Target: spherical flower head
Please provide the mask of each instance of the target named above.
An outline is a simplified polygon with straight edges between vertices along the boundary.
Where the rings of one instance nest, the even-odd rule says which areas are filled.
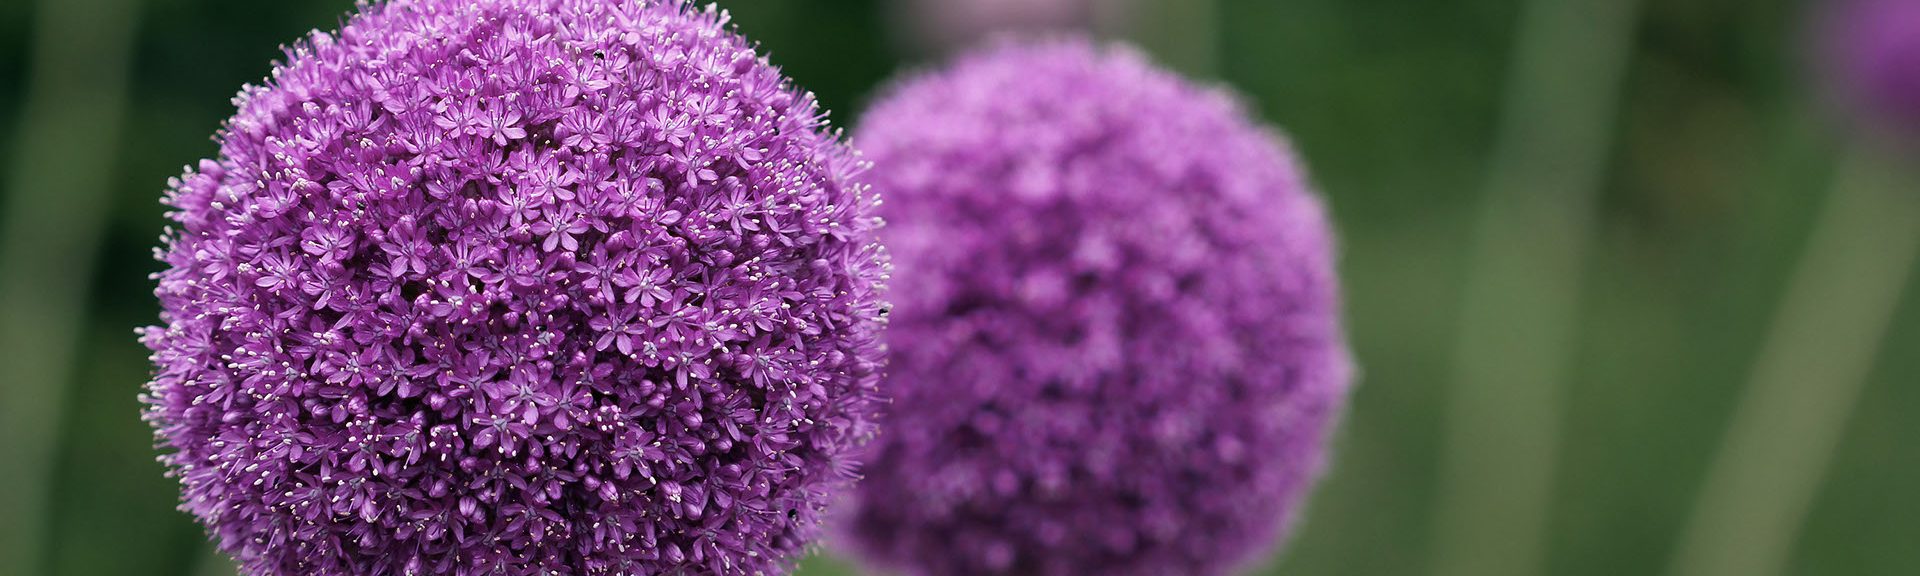
[[[1864,123],[1920,144],[1920,0],[1830,0],[1832,13],[1827,16],[1825,38],[1838,93]]]
[[[894,398],[844,526],[849,547],[876,566],[912,575],[1218,575],[1255,560],[1279,540],[1322,467],[1329,425],[1342,409],[1351,371],[1340,325],[1329,225],[1288,150],[1276,136],[1252,123],[1229,94],[1195,86],[1156,68],[1134,51],[1073,41],[997,45],[894,87],[865,117],[854,138],[876,163],[870,181],[888,193],[886,241],[897,257],[887,390]]]
[[[874,200],[857,177],[866,164],[824,124],[824,113],[728,27],[725,13],[669,1],[527,0],[396,0],[363,5],[335,36],[317,33],[290,51],[265,86],[244,88],[214,156],[171,183],[158,284],[162,324],[141,331],[156,368],[143,399],[167,466],[183,487],[183,504],[248,574],[355,575],[470,574],[767,574],[784,572],[817,530],[822,506],[850,476],[848,456],[870,435],[884,318],[878,292],[889,265],[875,238]]]

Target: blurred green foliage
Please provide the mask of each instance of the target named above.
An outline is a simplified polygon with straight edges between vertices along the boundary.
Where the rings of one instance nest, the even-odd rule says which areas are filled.
[[[1674,0],[1648,2],[1639,22],[1588,272],[1551,524],[1549,573],[1574,576],[1662,572],[1811,219],[1827,189],[1837,147],[1801,56],[1806,5],[1792,0]],[[1274,573],[1309,575],[1421,574],[1428,571],[1439,434],[1469,236],[1502,93],[1519,0],[1218,0],[1209,26],[1164,27],[1166,17],[1138,18],[1127,31],[1157,53],[1214,53],[1214,62],[1172,61],[1239,88],[1253,109],[1291,135],[1342,224],[1350,330],[1365,374],[1340,437],[1339,459]],[[150,250],[162,225],[159,193],[182,165],[215,153],[209,137],[231,111],[230,98],[242,83],[259,81],[282,44],[314,28],[331,29],[349,6],[345,0],[144,0],[135,44],[129,112],[116,150],[103,150],[114,184],[109,204],[81,207],[109,215],[73,381],[66,385],[57,460],[0,464],[52,469],[52,518],[0,518],[0,522],[37,522],[50,538],[50,575],[205,574],[206,545],[196,524],[173,508],[177,493],[158,465],[135,397],[147,374],[145,354],[131,330],[154,321]],[[1920,574],[1920,452],[1919,388],[1907,385],[1920,375],[1920,314],[1910,294],[1799,543],[1791,573],[1811,576]],[[899,67],[916,65],[875,0],[731,0],[737,24],[849,125],[875,88]],[[31,143],[16,137],[29,72],[34,0],[0,1],[0,154],[9,159]],[[812,560],[805,574],[849,574],[832,561]],[[1181,10],[1185,0],[1161,0],[1147,15]],[[4,194],[61,194],[50,190],[6,190]]]

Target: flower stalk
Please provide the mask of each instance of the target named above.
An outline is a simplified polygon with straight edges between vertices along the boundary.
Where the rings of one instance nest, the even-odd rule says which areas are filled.
[[[0,348],[5,351],[0,388],[0,463],[0,541],[0,574],[47,574],[48,508],[67,395],[87,317],[86,305],[108,212],[101,207],[108,204],[127,99],[128,70],[139,0],[53,0],[39,3],[26,101],[13,161],[8,163],[0,229]]]
[[[1673,576],[1775,576],[1784,573],[1795,542],[1872,368],[1920,251],[1920,183],[1896,161],[1875,150],[1859,150],[1842,161],[1833,188],[1754,367],[1749,385],[1737,404],[1723,444],[1711,464],[1670,572]]]
[[[1525,3],[1506,102],[1475,237],[1449,400],[1445,415],[1440,492],[1435,534],[1437,576],[1530,576],[1544,572],[1545,540],[1560,440],[1562,406],[1576,334],[1578,304],[1593,223],[1592,205],[1603,184],[1621,79],[1629,59],[1637,10],[1634,0],[1537,0]]]

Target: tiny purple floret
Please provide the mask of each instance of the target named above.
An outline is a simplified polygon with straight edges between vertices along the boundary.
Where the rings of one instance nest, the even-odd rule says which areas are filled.
[[[170,227],[157,251],[161,324],[140,331],[156,368],[142,400],[186,510],[204,524],[217,545],[251,575],[547,575],[780,574],[815,536],[824,506],[852,476],[850,457],[872,432],[885,311],[879,295],[889,264],[875,237],[877,203],[859,177],[867,164],[826,125],[824,112],[730,29],[726,13],[673,1],[527,0],[395,0],[363,4],[335,35],[316,32],[290,50],[263,86],[245,88],[218,139],[219,152],[169,184]]]
[[[1351,369],[1341,327],[1331,234],[1324,210],[1280,137],[1254,124],[1229,93],[1200,88],[1155,67],[1134,50],[1057,40],[994,46],[896,86],[864,118],[854,139],[876,164],[869,180],[888,193],[886,239],[897,260],[888,390],[894,398],[842,529],[848,548],[882,571],[914,575],[1220,575],[1264,557],[1288,530],[1325,461],[1328,430],[1344,407]]]

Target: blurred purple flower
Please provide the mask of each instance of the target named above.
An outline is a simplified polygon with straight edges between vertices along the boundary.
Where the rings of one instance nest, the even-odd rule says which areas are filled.
[[[871,435],[884,314],[878,293],[889,264],[874,237],[876,201],[856,178],[866,165],[825,126],[824,113],[727,27],[727,14],[672,1],[512,0],[398,0],[364,4],[336,35],[315,34],[291,50],[264,87],[248,87],[235,99],[240,109],[219,134],[220,153],[172,182],[158,285],[162,325],[141,331],[157,369],[143,399],[170,472],[183,484],[183,505],[251,575],[782,573],[817,532],[820,510],[848,476],[851,451]]]
[[[1332,241],[1324,212],[1279,137],[1252,124],[1228,93],[1191,86],[1128,49],[1063,42],[1000,45],[963,58],[946,70],[911,79],[884,96],[862,122],[855,139],[876,163],[871,181],[888,192],[886,237],[897,258],[888,394],[895,396],[844,528],[853,549],[875,565],[915,575],[1216,575],[1255,559],[1279,539],[1323,465],[1325,435],[1344,403],[1350,370],[1339,319]]]
[[[1920,0],[1831,0],[1826,25],[1826,40],[1839,91],[1847,104],[1867,123],[1914,140],[1920,140]]]

